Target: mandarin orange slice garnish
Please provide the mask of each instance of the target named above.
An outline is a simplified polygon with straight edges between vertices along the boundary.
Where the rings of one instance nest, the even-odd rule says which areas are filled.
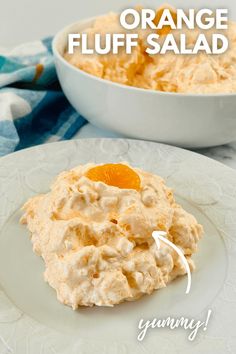
[[[132,169],[126,165],[118,163],[116,164],[106,164],[97,166],[90,169],[86,172],[86,177],[93,181],[97,182],[99,181],[111,186],[114,186],[123,189],[133,189],[138,191],[140,190],[141,182],[139,175]]]
[[[153,22],[154,22],[156,26],[158,24],[163,13],[165,9],[169,9],[174,22],[176,25],[177,19],[177,14],[174,8],[171,7],[167,5],[164,5],[157,9],[155,18]],[[167,25],[164,25],[162,28],[157,30],[157,34],[162,35],[166,35],[171,31],[171,27]]]

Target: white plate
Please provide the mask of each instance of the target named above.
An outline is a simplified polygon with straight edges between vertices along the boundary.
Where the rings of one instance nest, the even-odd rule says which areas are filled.
[[[131,140],[111,139],[85,139],[44,145],[12,154],[0,160],[0,329],[0,353],[17,353],[21,354],[54,353],[99,353],[115,354],[142,353],[204,353],[236,353],[235,320],[236,309],[236,172],[212,160],[194,153],[173,147],[155,143]],[[190,295],[185,295],[187,277],[181,277],[166,288],[158,291],[135,302],[122,304],[111,308],[83,308],[75,312],[57,301],[55,293],[43,280],[43,261],[33,253],[26,227],[19,225],[20,207],[27,198],[37,193],[46,192],[54,176],[61,171],[90,161],[102,162],[128,161],[133,165],[158,174],[166,179],[168,185],[174,188],[177,198],[186,209],[195,215],[204,226],[205,235],[199,246],[199,251],[195,258],[197,269],[192,276],[192,285]],[[163,329],[151,329],[141,343],[137,339],[139,318],[147,319],[183,316],[203,320],[206,316],[208,308],[213,310],[206,332],[200,329],[195,341],[191,342],[187,339],[189,332],[181,328],[177,330]]]

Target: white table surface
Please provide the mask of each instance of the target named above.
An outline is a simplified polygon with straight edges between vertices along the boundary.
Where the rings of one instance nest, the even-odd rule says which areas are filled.
[[[233,143],[221,146],[203,149],[197,150],[195,150],[195,152],[200,153],[204,155],[214,159],[232,168],[236,169],[236,142]],[[118,138],[123,136],[97,128],[90,124],[86,124],[74,137],[75,138],[88,138],[103,137],[107,137]]]

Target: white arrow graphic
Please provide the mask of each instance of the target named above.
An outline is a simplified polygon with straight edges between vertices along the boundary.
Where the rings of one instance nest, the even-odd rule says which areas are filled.
[[[156,243],[158,249],[160,249],[160,240],[164,242],[175,250],[180,257],[185,267],[187,273],[188,281],[187,287],[186,289],[186,293],[187,295],[190,291],[191,285],[191,274],[189,265],[184,255],[180,249],[174,244],[166,238],[167,233],[164,231],[153,231],[152,236],[154,239]]]

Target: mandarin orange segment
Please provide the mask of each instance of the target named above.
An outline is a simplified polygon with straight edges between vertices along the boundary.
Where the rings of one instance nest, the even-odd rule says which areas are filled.
[[[138,191],[140,190],[141,182],[139,175],[132,169],[126,165],[117,163],[118,164],[106,164],[97,166],[90,169],[86,172],[86,177],[93,181],[97,182],[99,181],[104,183],[108,185],[114,186],[123,189],[134,189]]]
[[[174,8],[171,7],[167,5],[163,5],[163,6],[159,8],[156,12],[156,15],[154,21],[153,21],[155,24],[156,25],[158,24],[163,13],[165,9],[169,9],[174,22],[176,25],[177,19],[177,14]],[[162,35],[166,35],[171,31],[171,27],[167,25],[164,25],[162,28],[157,30],[157,34]]]

